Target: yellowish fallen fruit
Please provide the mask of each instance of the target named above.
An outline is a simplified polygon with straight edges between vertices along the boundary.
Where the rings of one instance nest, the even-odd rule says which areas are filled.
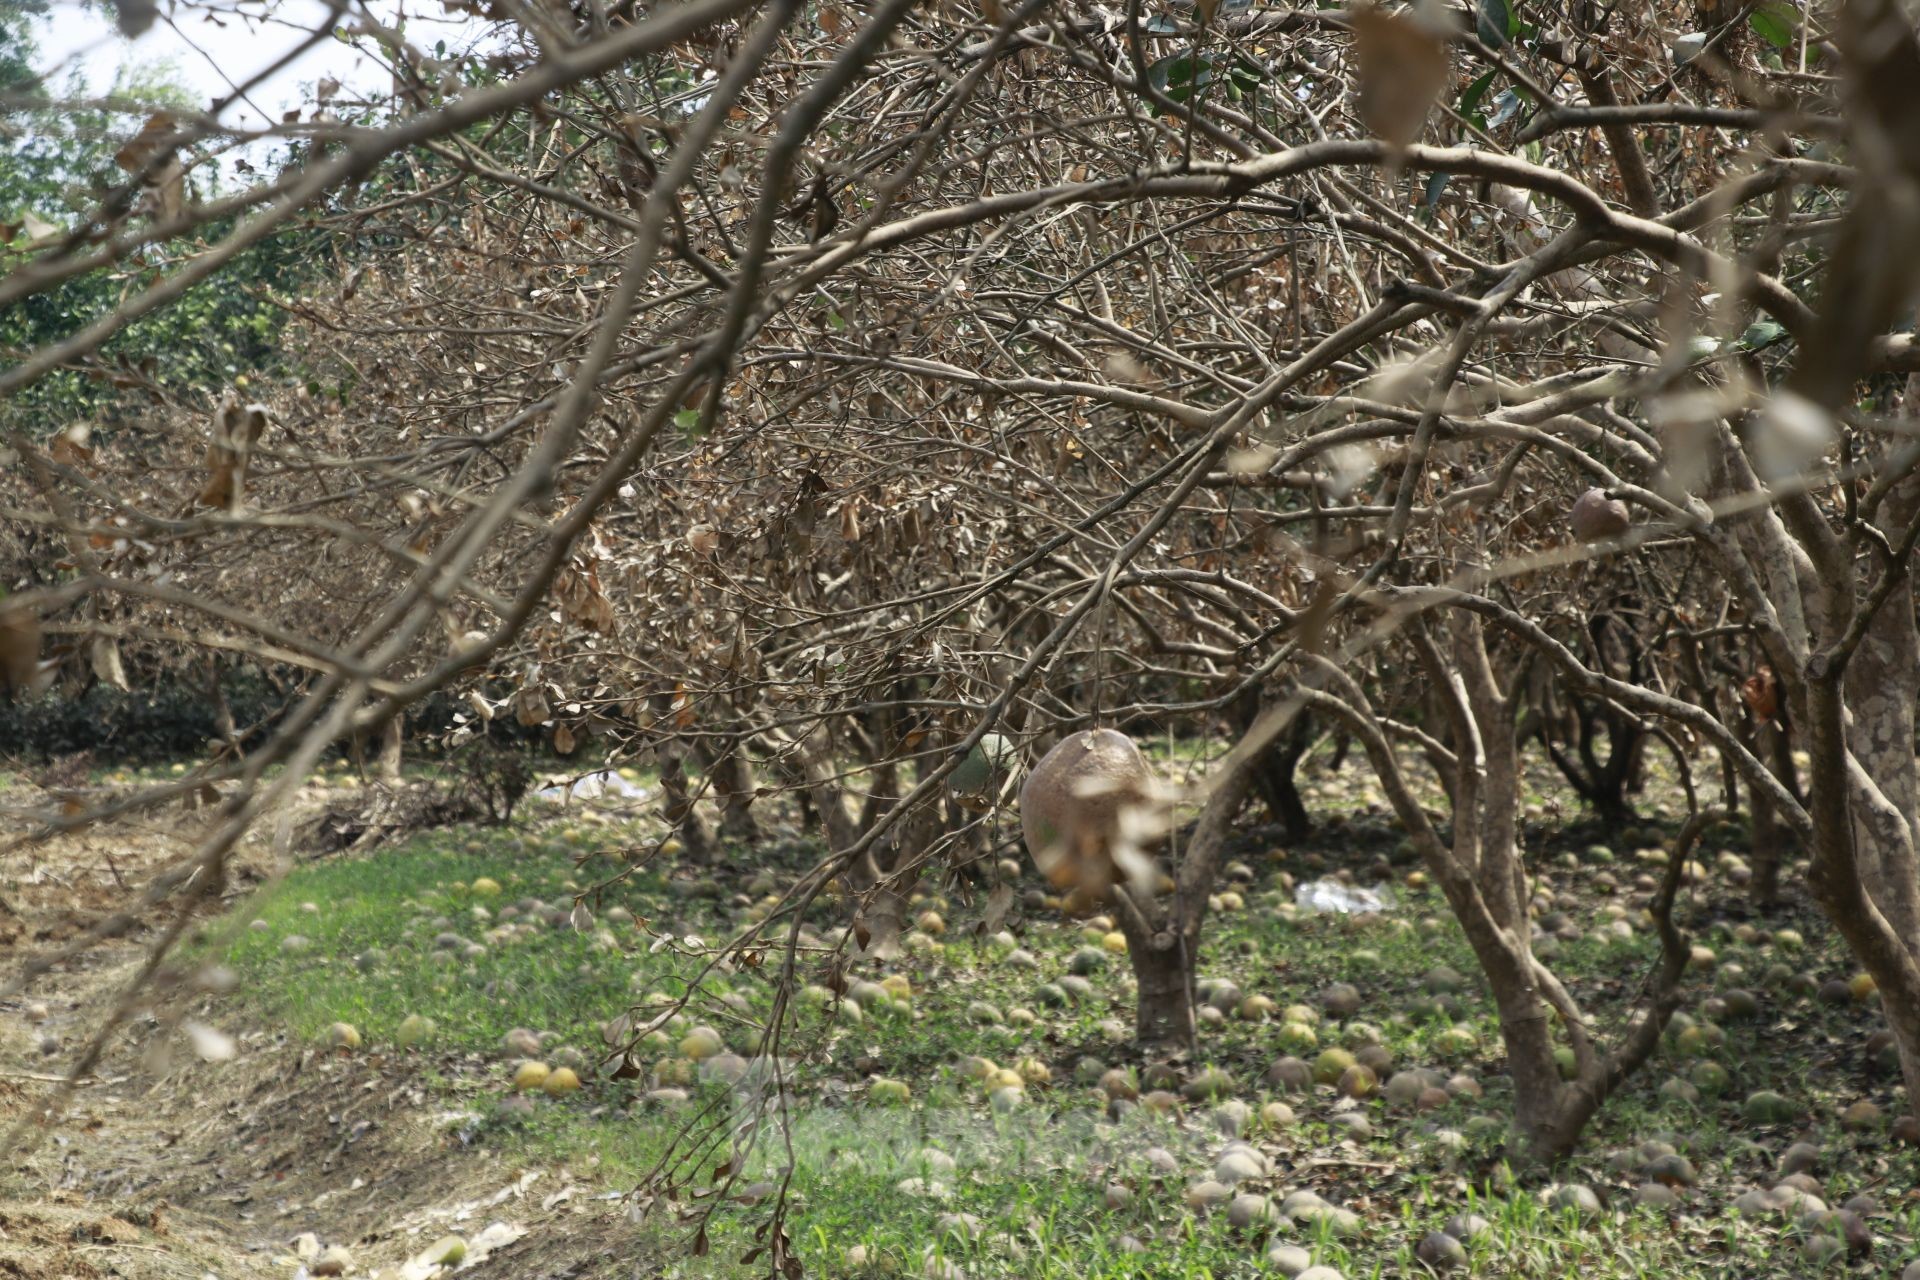
[[[513,1084],[516,1091],[525,1091],[544,1087],[551,1073],[546,1063],[529,1060],[519,1064],[514,1073]]]
[[[417,1256],[416,1261],[427,1267],[452,1267],[464,1260],[467,1250],[466,1240],[457,1235],[448,1235],[438,1240]]]
[[[909,1101],[911,1096],[911,1089],[905,1082],[888,1079],[876,1079],[868,1086],[868,1095],[873,1102],[892,1105],[903,1104]]]
[[[336,1022],[329,1027],[326,1039],[330,1047],[350,1050],[359,1048],[363,1041],[357,1029],[352,1024],[344,1022]]]
[[[1872,998],[1877,992],[1877,983],[1870,974],[1862,972],[1855,975],[1848,981],[1848,987],[1855,1001],[1864,1002]]]
[[[1245,1021],[1265,1021],[1273,1016],[1277,1007],[1276,1002],[1264,995],[1256,994],[1244,999],[1236,1010],[1236,1016]]]
[[[473,881],[471,888],[473,893],[480,896],[494,897],[500,895],[503,887],[495,880],[489,877],[480,877]]]
[[[697,1062],[711,1057],[724,1050],[724,1044],[719,1034],[712,1029],[704,1026],[694,1028],[681,1042],[679,1047],[682,1055]]]
[[[581,1082],[573,1068],[561,1067],[550,1071],[540,1087],[549,1096],[558,1097],[577,1092],[581,1087]]]
[[[970,1078],[984,1081],[989,1079],[1001,1069],[992,1060],[976,1056],[970,1056],[962,1060],[961,1069],[962,1073]]]
[[[914,993],[909,979],[903,975],[894,974],[883,978],[880,984],[888,993],[891,997],[897,1000],[910,1000]]]
[[[916,923],[918,928],[926,934],[937,937],[943,935],[946,930],[946,925],[943,919],[937,912],[928,911],[921,914]]]
[[[692,1085],[697,1079],[696,1065],[686,1059],[672,1058],[663,1060],[655,1065],[654,1075],[656,1085],[683,1087]]]
[[[661,846],[660,852],[666,857],[675,857],[684,852],[685,845],[677,838],[668,838]]]
[[[1118,954],[1123,954],[1127,952],[1128,948],[1127,940],[1122,933],[1116,931],[1107,933],[1101,938],[1100,943],[1103,949],[1108,952]]]
[[[438,1028],[433,1019],[417,1014],[410,1014],[401,1023],[396,1033],[396,1042],[403,1048],[411,1048],[432,1038]]]
[[[1024,1082],[1030,1084],[1050,1083],[1051,1073],[1047,1065],[1032,1056],[1020,1060],[1014,1070]]]
[[[1026,1082],[1024,1078],[1019,1071],[1009,1068],[997,1068],[986,1082],[988,1089],[1007,1087],[1018,1089],[1023,1088]]]

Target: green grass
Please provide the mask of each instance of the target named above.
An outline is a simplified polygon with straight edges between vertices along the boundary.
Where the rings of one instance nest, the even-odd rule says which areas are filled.
[[[1513,1186],[1496,1158],[1507,1108],[1496,1023],[1461,935],[1431,891],[1403,891],[1403,908],[1387,920],[1287,915],[1281,871],[1304,880],[1347,861],[1361,867],[1398,845],[1397,833],[1348,795],[1345,823],[1278,859],[1250,844],[1245,909],[1211,916],[1201,970],[1292,1005],[1335,980],[1355,983],[1396,1064],[1473,1072],[1487,1097],[1420,1116],[1366,1102],[1375,1136],[1355,1142],[1330,1128],[1331,1094],[1289,1098],[1297,1122],[1260,1138],[1277,1163],[1272,1189],[1308,1186],[1367,1220],[1363,1236],[1340,1241],[1293,1226],[1246,1234],[1182,1207],[1184,1181],[1210,1167],[1223,1141],[1203,1104],[1169,1120],[1138,1111],[1111,1125],[1074,1070],[1081,1059],[1130,1063],[1131,981],[1123,955],[1092,975],[1093,997],[1055,1008],[1041,998],[1085,942],[1079,925],[1032,912],[1019,939],[1038,967],[1010,965],[1002,946],[960,939],[975,906],[929,899],[951,925],[944,944],[912,952],[887,969],[911,977],[912,1005],[850,1021],[807,1006],[783,1050],[804,1059],[787,1140],[763,1126],[734,1186],[779,1178],[792,1142],[793,1241],[813,1275],[926,1274],[929,1249],[975,1276],[1241,1278],[1260,1275],[1268,1236],[1302,1244],[1350,1278],[1417,1274],[1413,1244],[1456,1212],[1479,1211],[1494,1229],[1471,1244],[1472,1274],[1574,1277],[1800,1275],[1797,1227],[1737,1222],[1720,1212],[1741,1184],[1757,1184],[1798,1129],[1747,1127],[1738,1104],[1753,1088],[1775,1088],[1807,1107],[1809,1137],[1824,1148],[1827,1201],[1870,1189],[1890,1211],[1874,1221],[1882,1274],[1911,1251],[1920,1220],[1915,1153],[1839,1130],[1833,1119],[1844,1102],[1870,1094],[1892,1115],[1901,1103],[1887,1078],[1862,1078],[1859,1048],[1878,1013],[1763,988],[1762,972],[1777,959],[1824,977],[1850,971],[1816,920],[1796,918],[1810,949],[1789,957],[1706,930],[1721,967],[1689,979],[1694,1003],[1731,984],[1763,992],[1763,1017],[1725,1026],[1727,1042],[1712,1055],[1732,1076],[1726,1095],[1690,1105],[1661,1096],[1660,1083],[1694,1065],[1668,1048],[1604,1111],[1567,1176],[1605,1189],[1621,1211],[1590,1225],[1544,1208],[1535,1188]],[[721,939],[740,924],[750,874],[681,869],[639,874],[594,899],[594,929],[537,927],[472,959],[434,947],[442,932],[481,942],[505,906],[530,897],[554,905],[614,871],[614,862],[575,860],[636,833],[530,821],[507,831],[434,833],[369,856],[311,862],[291,874],[228,953],[255,1015],[308,1039],[343,1019],[383,1046],[410,1012],[433,1016],[439,1029],[418,1070],[478,1109],[480,1142],[533,1159],[572,1160],[591,1152],[609,1185],[625,1188],[653,1168],[697,1113],[740,1122],[752,1111],[723,1086],[693,1086],[685,1103],[648,1098],[649,1082],[593,1079],[581,1094],[518,1114],[501,1106],[511,1065],[498,1046],[515,1026],[550,1033],[541,1053],[599,1055],[601,1026],[649,990],[678,994],[704,960],[653,947],[644,929],[608,917],[615,906],[678,938]],[[1614,1033],[1654,954],[1643,929],[1626,943],[1570,942],[1553,961],[1603,1030]],[[643,1049],[644,1067],[673,1070],[679,1036],[705,1021],[745,1055],[770,998],[766,972],[741,971],[712,981],[697,1012]],[[1607,1152],[1660,1134],[1684,1149],[1703,1185],[1683,1217],[1627,1209],[1636,1175],[1607,1168]],[[1230,1019],[1203,1032],[1202,1061],[1224,1067],[1257,1113],[1276,1027]],[[1597,914],[1584,852],[1592,831],[1540,831],[1535,868],[1583,925]],[[1047,1063],[1053,1078],[1010,1114],[995,1114],[956,1066],[967,1055]],[[729,1202],[715,1214],[710,1256],[676,1262],[669,1275],[737,1275],[766,1207]],[[1418,1012],[1426,972],[1445,964],[1470,978],[1452,1015]],[[707,1128],[686,1157],[701,1186],[729,1153],[727,1130]],[[910,1107],[872,1105],[863,1087],[876,1074],[911,1083]],[[913,1192],[929,1148],[955,1159],[938,1197]],[[1436,1038],[1451,1024],[1472,1027],[1478,1047],[1450,1060]],[[1157,1181],[1141,1155],[1150,1146],[1172,1153],[1180,1173]],[[1624,844],[1608,870],[1626,883],[1643,870]],[[973,1240],[939,1229],[943,1214],[974,1214]],[[1131,1205],[1107,1209],[1102,1190],[1110,1179],[1132,1187]],[[993,1003],[1008,1021],[983,1027],[968,1017],[976,1002]],[[499,897],[478,897],[470,886],[484,876],[503,886]],[[1344,1029],[1323,1019],[1321,1044],[1341,1043]],[[289,955],[282,940],[297,932],[311,948]],[[817,961],[805,961],[801,981],[818,982]],[[837,920],[825,903],[815,925]]]
[[[440,1047],[473,1050],[493,1049],[511,1027],[525,1026],[560,1032],[570,1044],[598,1044],[598,1022],[623,1010],[635,995],[632,974],[665,980],[677,969],[676,957],[631,957],[572,927],[552,928],[530,943],[489,946],[485,957],[469,961],[433,947],[436,934],[453,933],[480,944],[495,911],[525,896],[563,903],[588,880],[572,863],[565,842],[531,843],[500,832],[418,838],[369,858],[327,860],[298,871],[269,901],[227,956],[296,1035],[312,1037],[334,1021],[349,1021],[374,1040],[388,1040],[408,1013],[430,1014],[438,1024]],[[648,909],[658,891],[658,877],[643,876],[600,897],[599,908],[627,904]],[[467,886],[490,877],[503,888],[497,897],[480,896]],[[290,934],[308,938],[312,949],[295,955],[282,948]]]

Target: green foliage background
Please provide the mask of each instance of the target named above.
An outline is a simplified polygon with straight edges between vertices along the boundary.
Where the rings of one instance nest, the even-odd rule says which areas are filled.
[[[165,309],[128,325],[104,346],[97,361],[56,372],[0,406],[0,425],[23,427],[42,438],[79,419],[108,427],[137,409],[112,378],[114,366],[136,369],[167,397],[215,396],[238,374],[256,375],[274,369],[283,312],[268,299],[271,289],[290,290],[313,269],[323,237],[308,228],[295,228],[248,249],[214,280]],[[36,77],[37,32],[48,17],[47,0],[0,0],[0,224],[17,225],[29,214],[63,229],[70,228],[125,176],[114,163],[114,153],[154,109],[201,106],[170,64],[123,65],[105,103],[67,110],[50,105],[54,100],[84,98],[84,85],[76,78],[55,94]],[[77,331],[112,309],[120,300],[178,269],[184,260],[232,228],[219,223],[195,240],[156,248],[115,268],[88,274],[0,312],[0,366]],[[206,165],[192,176],[195,198],[216,194],[218,175]],[[22,260],[18,250],[0,244],[0,273]]]

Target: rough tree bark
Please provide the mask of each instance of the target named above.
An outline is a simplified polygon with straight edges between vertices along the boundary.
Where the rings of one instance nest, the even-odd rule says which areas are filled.
[[[1820,653],[1809,663],[1814,815],[1816,833],[1812,882],[1816,897],[1876,982],[1898,1048],[1911,1106],[1920,1107],[1920,811],[1920,768],[1916,768],[1914,691],[1920,687],[1920,631],[1916,630],[1911,574],[1907,566],[1883,567],[1885,595],[1844,667],[1822,671]],[[1910,473],[1886,496],[1880,519],[1884,531],[1897,538],[1920,517],[1920,473]]]
[[[1810,627],[1771,633],[1776,669],[1789,680],[1796,728],[1803,730],[1809,755],[1810,883],[1814,896],[1876,984],[1899,1054],[1910,1107],[1920,1116],[1920,775],[1914,756],[1914,691],[1920,678],[1920,637],[1915,628],[1911,566],[1920,537],[1920,452],[1902,435],[1892,434],[1880,448],[1872,483],[1847,510],[1856,527],[1838,533],[1808,493],[1790,491],[1773,495],[1810,568],[1804,596]],[[1909,311],[1920,284],[1920,264],[1909,251],[1920,229],[1920,36],[1899,0],[1848,0],[1833,30],[1842,54],[1854,161],[1874,178],[1855,187],[1828,261],[1817,320],[1777,401],[1793,396],[1803,414],[1830,415],[1851,401],[1874,337]],[[1920,378],[1908,378],[1909,414],[1920,395]]]
[[[1128,940],[1128,956],[1136,981],[1136,1040],[1140,1045],[1192,1049],[1195,1040],[1194,989],[1203,920],[1233,820],[1245,802],[1260,767],[1262,752],[1248,747],[1245,736],[1209,778],[1209,790],[1199,818],[1177,849],[1171,894],[1138,894],[1134,888],[1117,882],[1112,891],[1119,927]]]
[[[1748,805],[1752,878],[1749,897],[1755,910],[1771,913],[1779,904],[1780,869],[1795,843],[1791,828],[1782,820],[1769,788],[1750,788]],[[1777,716],[1763,723],[1755,722],[1749,727],[1750,749],[1791,792],[1795,787],[1787,734]]]
[[[378,774],[382,781],[392,783],[401,782],[405,723],[404,713],[396,713],[387,719],[383,727],[381,745],[378,758]]]

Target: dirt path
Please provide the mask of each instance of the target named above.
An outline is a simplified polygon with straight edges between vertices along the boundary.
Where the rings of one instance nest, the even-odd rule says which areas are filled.
[[[461,1111],[420,1084],[417,1064],[373,1054],[347,1057],[285,1042],[272,1028],[241,1029],[232,1061],[204,1064],[187,1051],[185,1038],[142,1010],[121,1030],[57,1124],[33,1122],[147,955],[153,934],[138,927],[48,974],[20,999],[0,1002],[0,1134],[24,1124],[23,1139],[0,1154],[0,1280],[304,1278],[327,1273],[345,1250],[345,1275],[423,1279],[436,1273],[417,1259],[450,1233],[467,1244],[456,1273],[522,1279],[631,1275],[644,1251],[612,1190],[569,1168],[523,1167],[463,1138]],[[0,858],[0,975],[10,977],[24,957],[65,944],[124,902],[160,868],[189,848],[197,824],[186,814],[176,829],[114,825]],[[263,838],[249,845],[236,868],[231,902],[263,879],[271,853]],[[152,1041],[170,1044],[171,1065],[157,1063]]]

